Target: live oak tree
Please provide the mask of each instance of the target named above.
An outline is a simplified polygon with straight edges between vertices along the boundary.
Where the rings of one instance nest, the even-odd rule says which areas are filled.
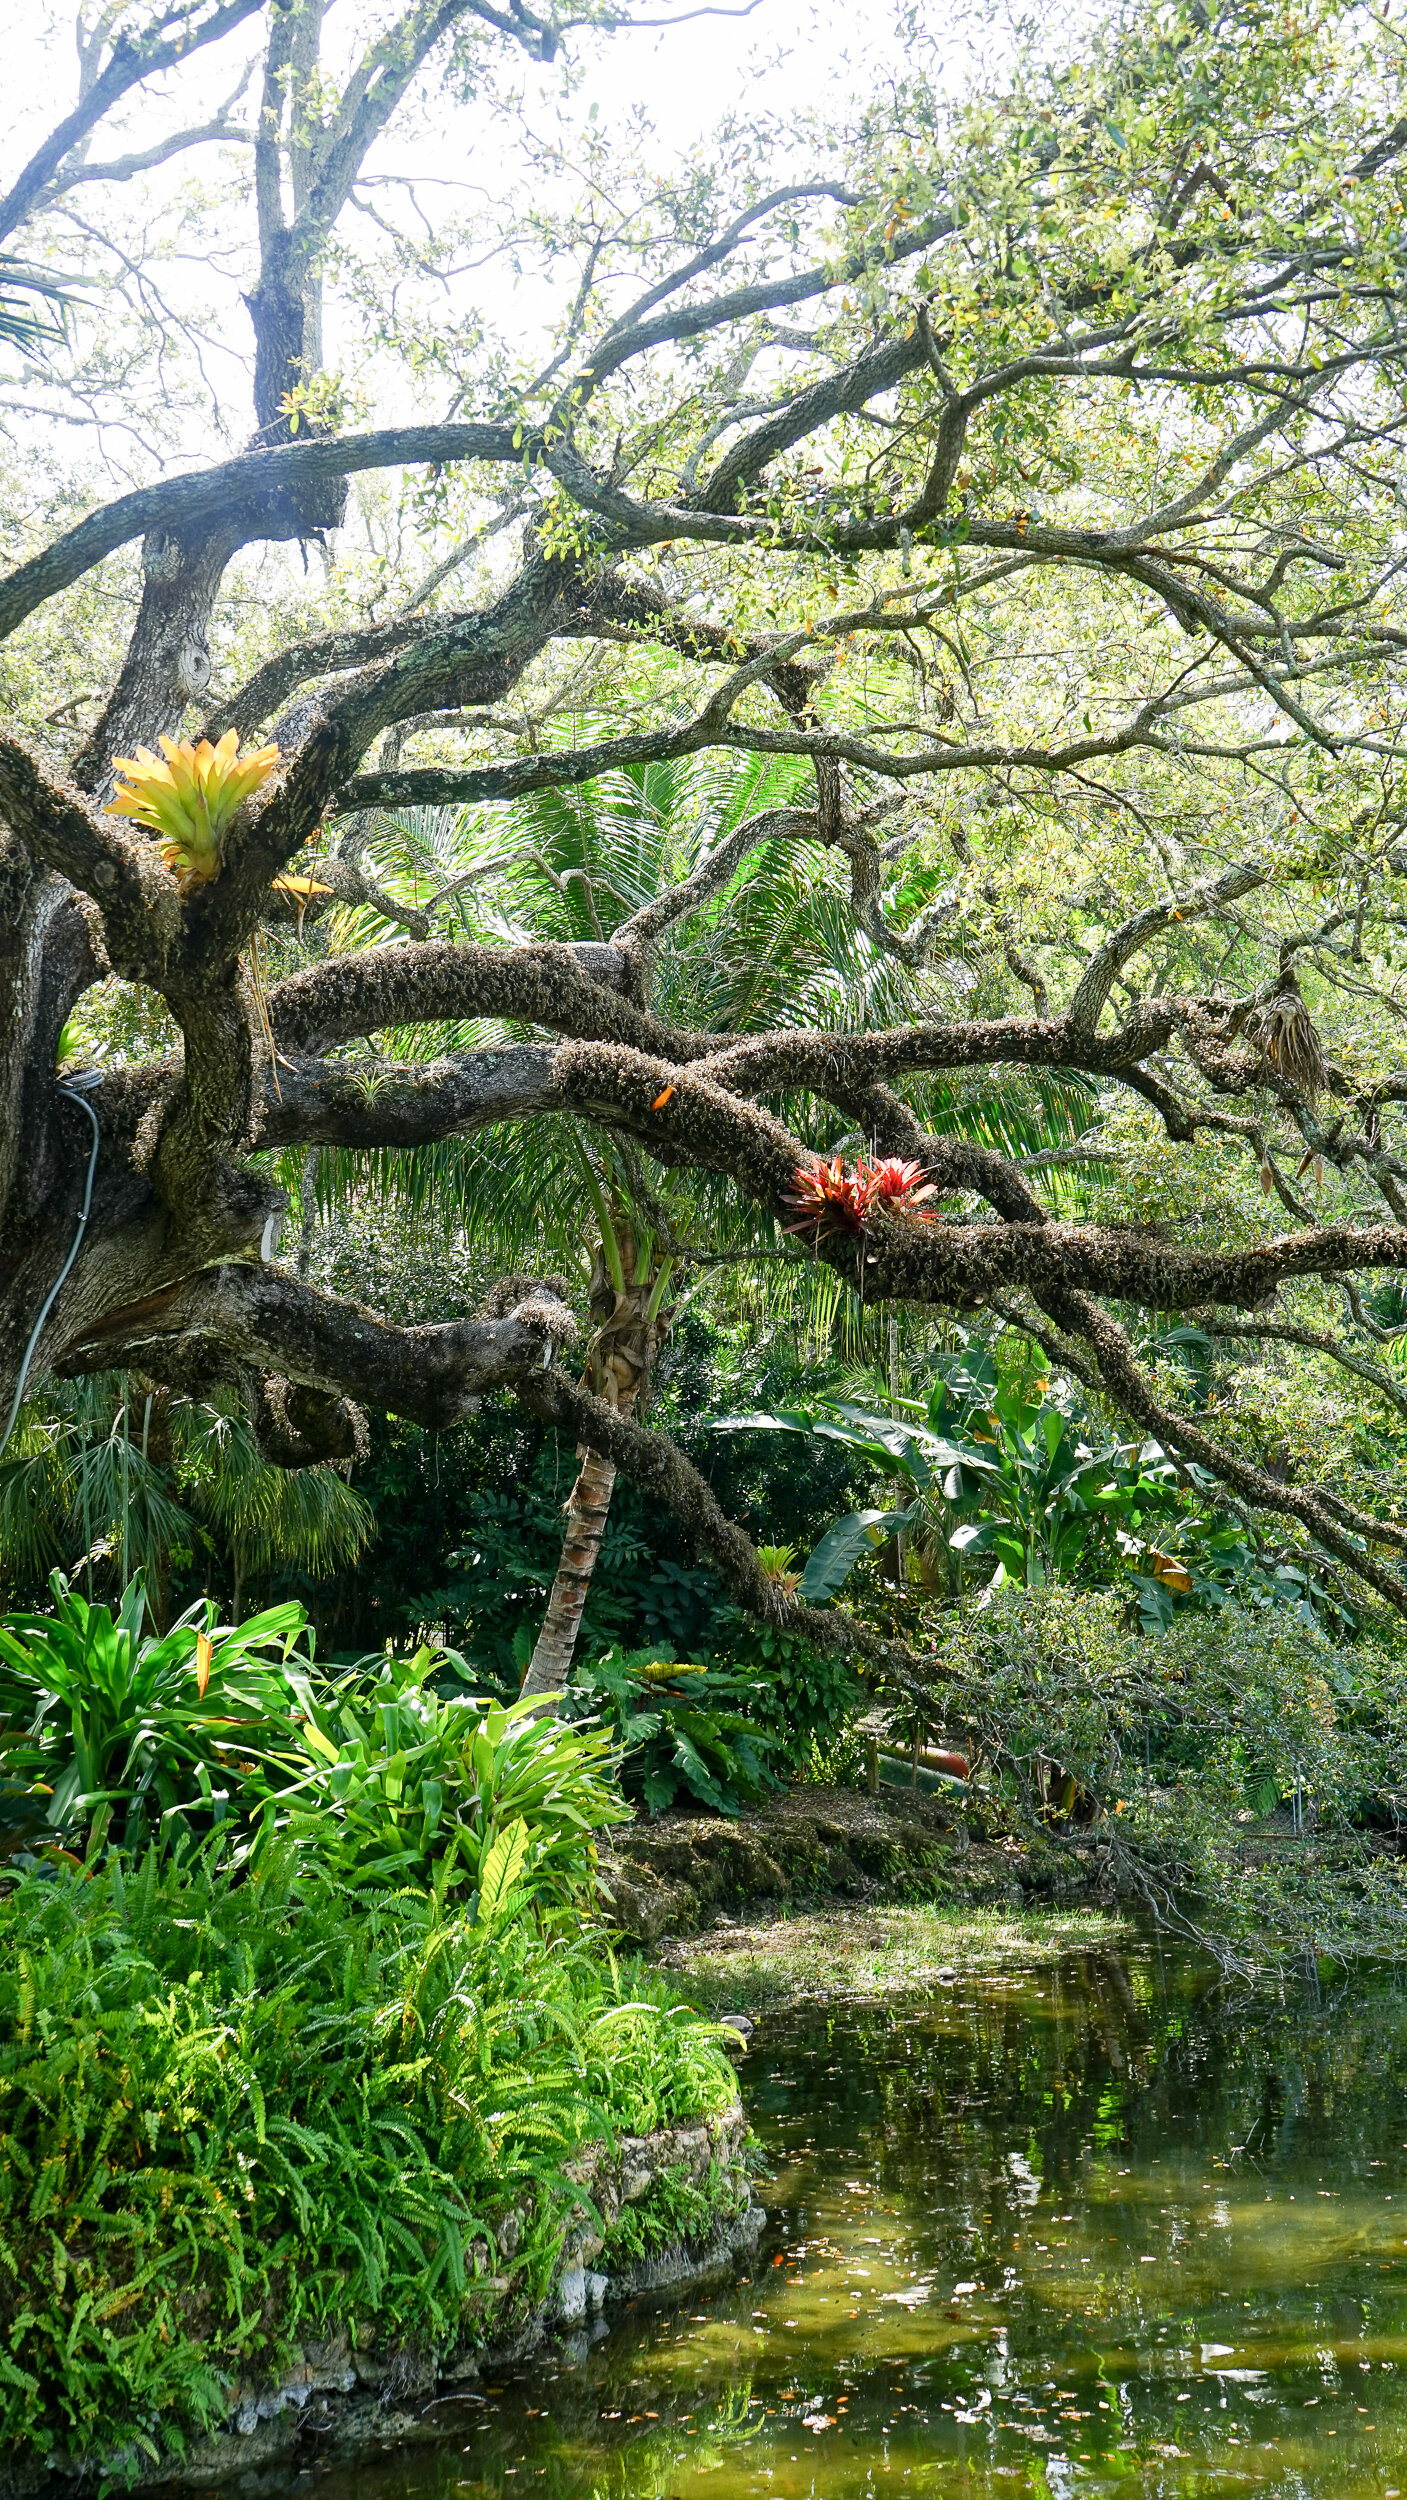
[[[574,1378],[572,1314],[549,1280],[507,1276],[481,1311],[438,1326],[394,1326],[315,1287],[279,1258],[284,1162],[323,1147],[379,1158],[524,1119],[585,1122],[669,1175],[703,1174],[866,1298],[1018,1324],[1096,1395],[1405,1610],[1407,1527],[1387,1477],[1371,1500],[1246,1451],[1139,1352],[1140,1332],[1177,1314],[1345,1368],[1401,1413],[1382,1286],[1407,1272],[1401,753],[1404,150],[1399,42],[1359,12],[1148,7],[954,101],[927,77],[919,20],[906,73],[781,178],[755,134],[667,182],[596,155],[578,200],[516,220],[511,247],[564,283],[553,349],[540,364],[465,329],[448,372],[429,315],[384,321],[377,353],[417,375],[418,421],[353,430],[319,361],[319,295],[365,155],[426,65],[465,30],[549,59],[570,22],[443,0],[392,20],[340,85],[320,65],[321,5],[177,7],[91,65],[81,102],[14,187],[1,242],[51,211],[112,99],[240,19],[260,29],[252,448],[198,471],[142,482],[39,543],[0,585],[22,717],[0,742],[0,1404],[20,1380],[126,1366],[170,1387],[235,1386],[268,1454],[289,1467],[357,1452],[369,1404],[439,1428],[504,1386],[675,1509],[745,1603],[847,1641],[855,1629],[795,1607],[671,1442]],[[465,935],[449,888],[407,901],[367,867],[379,811],[444,806],[511,807],[651,760],[727,752],[801,759],[812,785],[698,852],[674,886],[570,943]],[[662,971],[684,926],[747,931],[752,864],[778,847],[907,983],[901,1015],[770,1013],[745,1033],[682,1014]],[[368,472],[411,477],[430,550],[456,542],[416,590],[281,640],[249,624],[247,566],[265,542],[324,545]],[[1107,1127],[1161,1148],[1184,1193],[1177,1223],[1082,1184],[1079,1153],[1003,1154],[935,1115],[981,1071],[1098,1088]],[[112,805],[136,744],[205,731],[276,746],[278,765],[234,816],[199,880]],[[127,649],[98,701],[46,717],[31,656],[142,548]],[[158,1003],[84,1097],[65,1084],[60,1041],[122,996]],[[455,566],[488,533],[497,567],[457,606]],[[380,943],[329,944],[356,912]]]

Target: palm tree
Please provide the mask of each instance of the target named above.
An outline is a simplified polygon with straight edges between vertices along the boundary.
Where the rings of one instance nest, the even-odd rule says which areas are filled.
[[[746,815],[791,794],[801,772],[792,764],[718,772],[655,766],[569,791],[536,793],[514,811],[512,856],[505,862],[502,831],[475,814],[428,811],[384,820],[370,848],[387,890],[401,895],[428,872],[443,883],[460,879],[457,916],[466,929],[560,940],[607,937],[619,922],[682,877]],[[568,1260],[580,1244],[583,1188],[595,1218],[587,1301],[593,1328],[584,1371],[588,1386],[625,1414],[643,1407],[666,1324],[664,1304],[677,1261],[668,1240],[691,1230],[704,1194],[677,1181],[649,1187],[628,1141],[590,1136],[576,1123],[559,1122],[530,1148],[509,1132],[443,1145],[383,1166],[383,1182],[420,1209],[433,1199],[511,1261],[541,1251],[545,1237]],[[551,1697],[568,1681],[590,1584],[600,1552],[615,1481],[612,1463],[584,1448],[565,1510],[564,1540],[543,1623],[522,1684],[523,1695]],[[662,968],[664,982],[692,981],[716,1018],[737,974],[700,948],[697,935]],[[380,934],[363,906],[354,925],[337,931],[338,942]],[[755,963],[747,966],[752,1014],[766,1011]],[[477,871],[490,862],[494,884],[471,902]],[[782,923],[795,918],[798,897],[787,886]],[[333,1170],[322,1185],[336,1189],[340,1175]],[[788,950],[797,970],[795,932]]]
[[[598,1237],[588,1303],[594,1327],[584,1376],[592,1391],[624,1414],[634,1413],[645,1401],[663,1329],[662,1308],[675,1263],[671,1256],[656,1256],[657,1233],[614,1192],[608,1199],[586,1144],[576,1140],[584,1176],[595,1209]],[[523,1680],[523,1696],[556,1695],[568,1681],[589,1586],[599,1556],[615,1480],[615,1466],[597,1452],[584,1447],[578,1450],[579,1471],[568,1498],[562,1551],[539,1636]]]
[[[204,1547],[228,1554],[233,1575],[232,1610],[236,1621],[249,1577],[291,1567],[321,1578],[357,1559],[374,1529],[374,1516],[363,1498],[330,1466],[290,1472],[265,1463],[234,1397],[184,1398],[120,1372],[47,1385],[42,1397],[23,1409],[0,1473],[0,1575],[14,1586],[39,1584],[54,1566],[119,1591],[140,1572],[154,1620],[162,1620],[172,1561]]]

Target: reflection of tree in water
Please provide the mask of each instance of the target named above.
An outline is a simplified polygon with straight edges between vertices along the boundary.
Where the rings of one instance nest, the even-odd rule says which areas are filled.
[[[1306,2161],[1331,2148],[1340,2168],[1400,2151],[1400,2115],[1407,2078],[1407,1991],[1399,1981],[1272,1995],[1231,1986],[1210,1966],[1189,1957],[1108,1951],[1070,1957],[1038,1985],[984,1986],[922,2013],[892,2007],[836,2016],[827,2025],[830,2054],[811,2068],[804,2092],[762,2085],[759,2115],[770,2111],[783,2157],[796,2162],[797,2207],[782,2220],[786,2231],[805,2231],[812,2194],[825,2190],[836,2164],[860,2165],[880,2199],[919,2201],[936,2242],[963,2262],[1018,2233],[1037,2178],[1043,2207],[1084,2193],[1090,2161],[1119,2154],[1135,2175],[1153,2158]]]
[[[1171,2037],[1129,2138],[1137,2151],[1146,2136],[1163,2140],[1174,2127],[1187,2143],[1263,2162],[1313,2161],[1331,2150],[1340,2170],[1402,2150],[1401,2113],[1407,2082],[1407,1983],[1391,1975],[1321,1986],[1316,1972],[1311,1986],[1280,1995],[1216,1990],[1205,1999],[1195,2020]]]
[[[538,2500],[640,2500],[641,2489],[653,2489],[652,2465],[665,2474],[686,2424],[692,2435],[688,2470],[700,2473],[759,2436],[765,2424],[761,2398],[754,2395],[752,2373],[737,2372],[724,2383],[684,2391],[670,2374],[649,2375],[649,2350],[626,2341],[615,2366],[601,2374],[564,2370],[533,2392],[550,2413],[550,2428],[533,2447],[532,2489]],[[515,2407],[499,2425],[488,2421],[472,2447],[472,2479],[467,2481],[459,2454],[437,2482],[424,2465],[381,2482],[357,2481],[358,2500],[437,2500],[437,2495],[490,2494],[510,2500],[514,2485],[505,2474],[523,2458],[522,2417]]]

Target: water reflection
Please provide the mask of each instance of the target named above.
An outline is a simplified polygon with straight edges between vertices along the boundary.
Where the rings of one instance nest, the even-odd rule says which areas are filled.
[[[1207,1966],[1149,1948],[1072,1957],[1055,1970],[955,1982],[921,2006],[771,2022],[742,2068],[744,2090],[771,2163],[770,2226],[752,2277],[682,2313],[630,2316],[579,2366],[544,2361],[486,2402],[455,2404],[446,2444],[312,2476],[328,2500],[505,2500],[531,2492],[569,2500],[847,2500],[887,2492],[975,2500],[1015,2494],[1347,2500],[1407,2493],[1407,1982],[1363,1978],[1333,1995],[1313,1978],[1281,2003],[1230,1993]]]

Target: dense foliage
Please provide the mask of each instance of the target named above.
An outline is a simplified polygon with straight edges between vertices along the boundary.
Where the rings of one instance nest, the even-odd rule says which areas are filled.
[[[382,2339],[470,2334],[492,2277],[510,2277],[517,2310],[541,2296],[575,2200],[562,2168],[583,2142],[719,2111],[734,2097],[732,2071],[706,2031],[653,1986],[625,1988],[590,1927],[536,1918],[519,1849],[500,1846],[472,1919],[417,1891],[356,1895],[342,1874],[286,1844],[263,1860],[256,1880],[230,1883],[216,1855],[32,1870],[0,1891],[0,2436],[7,2456],[59,2446],[99,2455],[131,2441],[132,2465],[225,2413],[231,2377],[271,2373],[290,2340],[373,2319]],[[514,2204],[530,2213],[521,2245],[500,2246],[495,2227]]]
[[[987,1607],[954,1622],[935,1659],[934,1711],[964,1732],[991,1779],[1056,1851],[1094,1840],[1111,1875],[1161,1916],[1211,1932],[1222,1955],[1255,1968],[1290,1952],[1407,1951],[1407,1719],[1400,1663],[1393,1654],[1336,1645],[1298,1607],[1183,1614],[1157,1637],[1131,1637],[1127,1604],[1113,1591],[1003,1589]]]
[[[6,1769],[16,1783],[15,1812],[24,1806],[51,1841],[80,1845],[112,1835],[133,1850],[155,1836],[168,1847],[196,1816],[205,1827],[222,1819],[231,1799],[287,1732],[293,1692],[288,1660],[304,1618],[291,1603],[232,1627],[216,1625],[213,1606],[198,1604],[165,1635],[145,1634],[146,1594],[140,1577],[129,1585],[116,1612],[71,1590],[56,1572],[48,1614],[9,1616],[0,1627],[0,1720]]]
[[[463,1658],[423,1646],[408,1656],[378,1653],[325,1674],[315,1667],[302,1609],[290,1602],[233,1627],[218,1624],[211,1601],[200,1602],[165,1635],[146,1631],[144,1584],[134,1579],[116,1611],[86,1600],[55,1574],[49,1614],[8,1616],[0,1626],[0,1724],[10,1841],[91,1856],[111,1839],[131,1857],[152,1841],[162,1853],[224,1829],[238,1862],[255,1864],[282,1835],[352,1887],[415,1885],[439,1897],[483,1882],[483,1869],[505,1833],[520,1826],[526,1835],[523,1873],[538,1901],[590,1898],[594,1876],[594,1834],[626,1814],[611,1776],[616,1763],[606,1736],[474,1695]]]
[[[625,1814],[610,1734],[476,1697],[453,1654],[376,1655],[329,1677],[316,1667],[302,1610],[290,1603],[230,1629],[205,1602],[165,1633],[146,1631],[140,1579],[114,1613],[55,1578],[50,1612],[0,1626],[0,1712],[7,1863],[0,1878],[0,2433],[7,2453],[126,2450],[127,2471],[223,2416],[242,2370],[269,2377],[292,2339],[371,2324],[379,2339],[472,2339],[479,2322],[527,2312],[541,2297],[580,2198],[563,2166],[583,2143],[710,2113],[733,2099],[731,2070],[706,2031],[657,1987],[623,1980],[596,1914],[596,1837]],[[501,2241],[498,2227],[512,2207],[528,2218]]]
[[[826,1529],[797,1578],[802,1595],[821,1601],[838,1593],[860,1562],[887,1545],[899,1593],[954,1606],[970,1590],[1075,1582],[1128,1588],[1145,1629],[1166,1628],[1182,1602],[1198,1607],[1287,1603],[1346,1619],[1306,1557],[1294,1559],[1215,1507],[1215,1480],[1203,1469],[1179,1462],[1157,1442],[1119,1442],[1071,1381],[1030,1374],[1030,1347],[1017,1338],[994,1350],[979,1340],[931,1360],[927,1394],[893,1394],[879,1412],[829,1388],[803,1407],[720,1418],[715,1431],[761,1442],[781,1433],[852,1452],[871,1474],[892,1487],[888,1506],[849,1512]]]
[[[273,1581],[276,1597],[304,1599],[359,1559],[375,1524],[373,1511],[340,1471],[326,1465],[292,1473],[266,1463],[238,1400],[216,1394],[206,1399],[174,1396],[137,1376],[101,1373],[79,1382],[53,1383],[21,1410],[0,1465],[0,1588],[9,1603],[40,1603],[53,1567],[83,1579],[87,1595],[117,1592],[140,1570],[155,1605],[178,1608],[200,1589],[219,1588],[237,1617]]]

